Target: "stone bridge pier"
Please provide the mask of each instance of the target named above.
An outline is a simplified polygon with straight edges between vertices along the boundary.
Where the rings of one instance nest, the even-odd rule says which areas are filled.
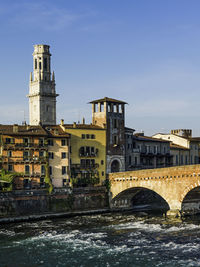
[[[200,165],[190,165],[174,167],[155,169],[142,170],[122,172],[116,173],[109,173],[109,179],[111,184],[112,202],[123,192],[132,188],[142,188],[151,190],[156,193],[168,203],[169,209],[167,212],[167,215],[172,216],[180,216],[182,212],[182,204],[184,199],[189,192],[195,188],[200,187]]]

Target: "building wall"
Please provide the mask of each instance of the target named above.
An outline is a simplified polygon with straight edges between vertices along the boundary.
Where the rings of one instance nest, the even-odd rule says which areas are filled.
[[[165,140],[173,142],[173,143],[178,145],[181,146],[188,148],[190,148],[190,144],[189,140],[186,139],[180,136],[172,134],[156,134],[152,136],[155,138],[161,139]]]
[[[177,135],[171,134],[157,134],[153,136],[155,138],[159,138],[165,140],[171,141],[172,143],[171,147],[170,145],[170,150],[173,157],[173,164],[174,166],[178,165],[197,164],[199,163],[199,143],[196,141],[192,141],[191,138],[182,137]],[[174,147],[174,145],[177,145],[177,147]]]
[[[124,129],[125,125],[125,102],[107,98],[92,101],[92,121],[93,125],[97,125],[101,127],[106,127],[106,143],[107,165],[107,173],[115,171],[125,171],[125,133]]]
[[[87,128],[83,129],[78,128],[70,128],[66,126],[64,126],[66,132],[71,134],[71,151],[70,155],[71,163],[71,167],[75,164],[80,165],[81,161],[81,160],[85,159],[95,160],[95,163],[99,165],[96,169],[99,173],[100,183],[101,183],[105,180],[106,176],[106,130],[104,129]],[[98,152],[96,156],[92,157],[86,157],[88,156],[82,157],[80,155],[80,148],[83,147],[93,147],[98,150]],[[95,139],[87,138],[83,139],[81,135],[85,135],[85,137],[93,135],[95,136]]]
[[[56,187],[62,187],[70,183],[69,168],[69,163],[70,165],[69,158],[69,139],[65,138],[51,138],[52,139],[49,139],[53,141],[53,145],[54,146],[50,145],[48,147],[49,156],[51,152],[52,154],[53,152],[53,160],[50,156],[49,158],[49,165],[52,169],[52,175],[49,176],[52,178],[52,184]],[[67,172],[65,173],[67,174],[62,174],[62,167],[66,167]],[[62,158],[62,153],[66,153],[66,158]],[[66,145],[62,145],[62,140],[64,140],[66,141]]]
[[[15,176],[14,183],[14,189],[23,189],[24,186],[34,188],[39,188],[41,184],[41,178],[44,178],[45,174],[42,171],[42,165],[45,166],[48,160],[47,157],[47,146],[43,146],[39,145],[39,139],[45,140],[43,137],[28,136],[24,136],[4,135],[2,137],[1,152],[2,150],[1,157],[1,168],[5,169],[6,171],[19,173],[16,178]],[[7,139],[12,139],[11,143],[6,142]],[[28,141],[28,143],[23,142],[25,137]],[[26,171],[26,166],[29,167],[29,172]]]

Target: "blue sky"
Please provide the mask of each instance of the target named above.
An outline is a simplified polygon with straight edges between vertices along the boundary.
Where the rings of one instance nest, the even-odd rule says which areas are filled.
[[[21,123],[25,115],[28,121],[28,98],[29,74],[32,69],[33,44],[43,43],[51,45],[52,61],[52,67],[55,71],[57,88],[59,95],[57,105],[57,121],[64,117],[66,123],[80,120],[84,115],[86,122],[91,123],[91,106],[86,103],[92,100],[106,96],[123,100],[129,103],[126,109],[126,126],[132,127],[138,131],[143,130],[148,135],[158,132],[167,132],[171,129],[178,128],[192,128],[194,135],[200,136],[200,106],[199,102],[200,96],[200,0],[76,0],[58,0],[54,1],[30,0],[0,0],[0,44],[1,54],[0,67],[1,87],[0,123]]]

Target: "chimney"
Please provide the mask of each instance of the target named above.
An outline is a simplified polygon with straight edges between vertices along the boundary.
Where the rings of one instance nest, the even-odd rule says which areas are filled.
[[[15,124],[13,126],[13,132],[16,133],[18,132],[18,126],[19,125]]]
[[[82,123],[83,124],[85,124],[85,118],[83,116]]]
[[[73,128],[76,128],[76,122],[73,123]]]
[[[61,123],[60,123],[62,127],[64,124],[64,119],[61,119]]]

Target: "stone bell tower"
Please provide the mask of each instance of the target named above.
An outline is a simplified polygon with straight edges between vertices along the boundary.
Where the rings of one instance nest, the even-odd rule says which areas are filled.
[[[54,71],[51,75],[51,55],[49,51],[50,45],[34,45],[33,60],[33,73],[34,74],[30,73],[29,98],[29,125],[37,125],[41,123],[43,125],[56,125],[56,98],[58,95],[55,90],[55,78]]]
[[[106,97],[90,102],[92,105],[92,124],[101,127],[106,128],[106,143],[107,165],[107,173],[114,172],[125,171],[125,108],[126,102]]]

